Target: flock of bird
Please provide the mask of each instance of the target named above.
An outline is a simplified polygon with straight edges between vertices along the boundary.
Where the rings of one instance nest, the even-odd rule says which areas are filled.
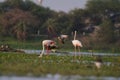
[[[43,48],[41,53],[39,57],[43,57],[42,56],[45,52],[46,50],[47,55],[49,53],[51,49],[57,48],[56,43],[55,41],[51,40],[43,40],[42,43],[42,48]],[[75,57],[76,55],[76,49],[77,47],[80,52],[80,47],[83,47],[81,42],[78,40],[76,40],[76,32],[75,30],[74,39],[73,41],[72,39],[72,43],[75,49]],[[63,44],[66,42],[64,40],[69,37],[66,35],[60,35],[62,36],[58,37],[58,40]]]
[[[43,40],[42,43],[42,49],[43,47],[42,51],[39,56],[41,58],[45,52],[46,50],[47,55],[48,55],[51,49],[55,49],[58,48],[55,41],[53,40]],[[75,50],[74,55],[76,57],[77,48],[80,53],[80,47],[83,47],[82,43],[80,42],[82,41],[77,40],[76,37],[77,31],[75,31],[74,36],[74,40],[73,38],[72,43],[73,45]],[[95,65],[98,69],[101,68],[102,63],[102,59],[100,57],[95,59],[97,60],[94,62]],[[64,40],[69,37],[66,35],[60,35],[62,36],[58,37],[58,40],[63,44],[66,42]]]

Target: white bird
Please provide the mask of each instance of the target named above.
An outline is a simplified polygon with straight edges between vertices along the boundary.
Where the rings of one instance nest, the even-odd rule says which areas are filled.
[[[76,40],[76,32],[75,30],[74,39],[73,41],[72,39],[72,43],[75,48],[75,58],[76,56],[76,49],[78,46],[79,53],[80,51],[80,47],[83,47],[81,42],[78,40]]]
[[[68,35],[60,35],[58,38],[58,39],[63,45],[65,42],[65,41],[68,37]]]
[[[100,69],[102,65],[102,61],[103,62],[100,56],[97,56],[95,62],[94,63],[97,69]]]
[[[57,48],[56,43],[55,41],[51,40],[44,40],[43,39],[42,44],[43,49],[39,57],[43,57],[42,56],[45,52],[46,49],[48,55],[49,51],[49,50]]]

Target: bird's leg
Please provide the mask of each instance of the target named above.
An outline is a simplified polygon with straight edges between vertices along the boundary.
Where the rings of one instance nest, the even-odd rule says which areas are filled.
[[[80,47],[78,46],[79,55],[79,59],[80,59],[82,55],[80,53]]]
[[[48,45],[46,50],[47,56],[49,53],[49,48],[48,50],[49,46]]]
[[[44,53],[40,53],[39,58],[41,58],[43,54]]]
[[[43,49],[39,56],[40,59],[43,55],[44,53],[44,51]]]
[[[42,44],[43,49],[41,53],[40,54],[39,58],[41,58],[45,51],[45,46],[46,45]]]
[[[76,61],[76,45],[75,47],[75,51],[74,56]]]
[[[42,51],[39,56],[39,58],[43,58],[42,57],[44,53],[44,51]]]
[[[44,53],[44,50],[45,48],[43,44],[43,49],[39,56],[40,59]]]

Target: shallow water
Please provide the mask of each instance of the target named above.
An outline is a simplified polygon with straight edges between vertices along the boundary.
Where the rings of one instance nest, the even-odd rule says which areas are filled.
[[[70,76],[62,76],[58,74],[54,75],[48,74],[49,75],[38,77],[25,76],[19,77],[21,76],[0,76],[0,80],[120,80],[120,77],[103,77],[89,76],[81,76],[77,75],[73,76],[74,75]]]
[[[32,76],[0,76],[0,80],[120,80],[120,77],[104,77],[90,76],[83,76],[77,75],[67,76],[63,76],[58,74],[54,75],[49,74],[45,76],[36,77]],[[120,56],[120,54],[106,53],[93,53],[93,55],[109,56]],[[26,54],[40,54],[41,50],[22,50],[25,51]],[[58,55],[74,55],[74,52],[59,52],[55,53],[51,53],[53,54]],[[81,54],[84,55],[92,55],[92,53],[86,52],[80,52],[75,54],[79,55]],[[94,63],[94,61],[84,61],[81,63],[85,63],[85,64],[89,62],[90,63]],[[102,64],[106,64],[108,66],[112,64],[111,62],[105,62]],[[54,62],[52,60],[49,62]],[[80,63],[80,61],[76,61],[79,63]],[[72,60],[71,61],[72,63]]]
[[[120,56],[120,54],[110,53],[97,53],[83,52],[77,52],[76,55],[89,56],[93,55],[100,56],[98,55],[103,56]],[[57,56],[62,55],[74,55],[74,52],[58,52],[54,53],[52,52],[49,54],[55,55],[59,55]],[[40,54],[41,50],[22,50],[27,54]],[[92,63],[93,65],[94,61],[79,61],[79,60],[75,62],[80,63],[86,63],[84,64],[88,63]],[[112,65],[116,65],[110,62],[104,62],[103,64],[108,66]],[[43,61],[43,63],[48,62],[50,63],[51,61],[51,63],[55,61],[51,60],[47,60],[49,61]],[[69,61],[72,62],[73,62],[73,60]],[[59,63],[59,62],[58,61],[58,63]]]
[[[87,55],[85,56],[90,55],[94,55],[107,56],[120,56],[120,54],[114,53],[97,53],[83,52],[77,52],[76,55]],[[23,49],[24,52],[28,54],[40,54],[41,50],[25,50]],[[53,53],[53,52],[49,54],[62,55],[74,55],[74,52],[57,52]]]

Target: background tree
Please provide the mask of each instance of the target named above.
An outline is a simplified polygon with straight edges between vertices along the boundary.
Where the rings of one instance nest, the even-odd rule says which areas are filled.
[[[98,30],[97,34],[96,38],[97,36],[97,41],[101,43],[99,44],[105,44],[109,45],[110,43],[114,43],[116,41],[115,34],[115,28],[112,22],[110,22],[112,21],[108,19],[106,20],[100,25],[100,29]]]
[[[38,18],[39,26],[38,25],[36,29],[40,31],[40,34],[42,34],[43,30],[41,29],[45,26],[44,25],[49,18],[53,18],[54,16],[55,14],[56,16],[56,13],[48,8],[45,8],[41,6],[36,5],[32,4],[34,5],[30,5],[29,11],[35,16]],[[44,27],[44,29],[45,29],[45,28]]]
[[[44,25],[44,29],[41,29],[44,30],[46,29],[47,30],[46,33],[47,31],[50,36],[50,34],[55,37],[61,34],[67,34],[67,31],[66,31],[68,27],[69,23],[69,19],[66,13],[62,12],[58,12],[56,16],[52,18],[49,18]]]
[[[19,30],[22,28],[18,28],[20,29],[16,28],[17,27],[21,27],[17,25],[21,24],[21,20],[23,23],[22,24],[27,26],[24,26],[26,30],[24,31],[27,33],[28,33],[30,34],[25,36],[28,37],[31,33],[32,35],[34,31],[36,26],[38,25],[37,18],[28,12],[26,10],[26,12],[22,10],[15,8],[17,9],[12,9],[7,12],[1,16],[0,21],[1,21],[1,25],[3,26],[2,30],[2,34],[7,36],[11,36],[17,34],[15,33],[16,31],[15,29],[18,29],[17,32]]]
[[[79,33],[83,33],[83,29],[85,28],[85,22],[84,24],[85,17],[86,19],[88,15],[87,15],[86,11],[85,11],[82,9],[73,9],[75,10],[71,10],[69,14],[69,18],[70,22],[69,21],[70,25],[69,26],[71,30],[70,32],[72,32],[76,30],[79,32],[77,33],[81,32]]]
[[[86,10],[88,10],[88,11],[91,15],[91,16],[93,19],[95,24],[100,25],[98,24],[102,24],[101,23],[106,17],[107,16],[111,17],[111,18],[115,17],[112,15],[115,15],[119,13],[120,11],[120,0],[88,0],[87,4],[86,5]]]

